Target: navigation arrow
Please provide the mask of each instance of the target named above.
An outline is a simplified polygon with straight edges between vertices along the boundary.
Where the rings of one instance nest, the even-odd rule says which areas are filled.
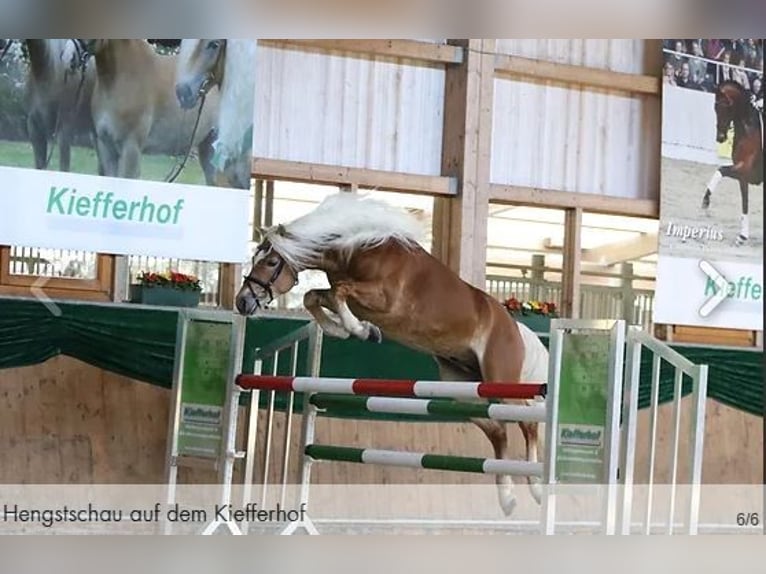
[[[700,317],[706,317],[723,301],[727,298],[727,292],[729,284],[728,280],[708,262],[704,260],[700,260],[699,267],[708,278],[715,283],[717,289],[716,293],[703,303],[699,310]]]

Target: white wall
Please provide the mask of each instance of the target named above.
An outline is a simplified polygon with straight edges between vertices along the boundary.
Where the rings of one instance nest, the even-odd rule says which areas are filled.
[[[257,64],[254,156],[260,157],[434,175],[440,173],[444,88],[444,67],[420,65],[405,60],[337,53],[308,52],[259,45]]]
[[[663,85],[663,106],[662,155],[666,157],[716,165],[722,162],[718,156],[716,139],[716,115],[714,110],[715,96],[711,93],[697,91],[670,85]]]
[[[524,78],[495,80],[491,179],[493,183],[525,186],[639,199],[657,199],[659,188],[659,155],[660,131],[659,100],[656,96],[624,95],[591,88],[578,88]],[[647,57],[644,40],[498,40],[498,51],[524,57],[631,73],[645,73]]]

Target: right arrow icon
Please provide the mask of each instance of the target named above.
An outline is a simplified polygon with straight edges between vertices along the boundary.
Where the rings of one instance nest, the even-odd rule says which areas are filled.
[[[728,280],[708,262],[702,259],[698,265],[703,272],[716,286],[716,292],[700,307],[699,311],[700,317],[706,317],[723,301],[727,298],[727,292],[729,285]]]

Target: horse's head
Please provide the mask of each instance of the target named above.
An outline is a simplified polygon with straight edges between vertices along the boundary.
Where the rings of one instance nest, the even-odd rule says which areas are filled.
[[[742,109],[746,99],[743,88],[737,82],[731,81],[725,81],[718,85],[715,94],[715,102],[714,107],[717,119],[716,139],[718,143],[722,143],[726,141],[730,127],[733,121],[747,111]]]
[[[253,258],[251,268],[244,280],[235,300],[236,308],[241,315],[251,315],[263,306],[267,305],[276,298],[290,291],[298,282],[298,274],[272,246],[270,241],[267,239],[260,243]],[[276,233],[284,233],[284,228],[278,226]]]
[[[187,109],[192,108],[203,95],[213,86],[221,83],[226,42],[222,39],[200,40],[188,40],[184,39],[181,43],[176,76],[176,92],[177,98],[182,108]]]

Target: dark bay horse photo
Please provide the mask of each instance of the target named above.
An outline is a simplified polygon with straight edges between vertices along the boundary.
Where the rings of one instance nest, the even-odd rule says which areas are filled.
[[[717,88],[715,94],[715,109],[717,120],[716,139],[719,144],[725,142],[732,124],[734,129],[732,152],[732,164],[720,167],[714,174],[707,186],[702,203],[703,209],[709,209],[711,202],[711,197],[720,181],[724,177],[734,178],[740,185],[742,213],[740,219],[740,230],[736,240],[737,245],[745,244],[749,238],[749,185],[761,185],[764,176],[763,145],[763,115],[751,103],[744,88],[736,81],[723,81]]]
[[[148,41],[141,39],[82,40],[84,48],[95,60],[96,75],[91,108],[97,141],[98,153],[106,175],[127,178],[140,178],[142,157],[143,153],[159,153],[177,155],[195,148],[207,182],[211,185],[213,178],[212,161],[214,133],[214,120],[218,112],[219,96],[217,88],[212,88],[200,110],[183,110],[176,99],[175,82],[177,55],[161,55]]]
[[[416,242],[422,231],[419,223],[411,214],[383,203],[348,193],[339,193],[328,197],[314,210],[288,224],[276,226],[264,231],[251,268],[235,300],[239,314],[248,315],[296,286],[299,272],[309,269],[320,270],[326,274],[331,287],[327,289],[312,289],[304,295],[304,306],[328,335],[341,338],[353,336],[362,340],[379,341],[385,337],[435,357],[442,381],[547,382],[548,354],[542,343],[530,329],[514,320],[497,300],[466,282]],[[473,419],[492,444],[496,458],[506,458],[508,443],[505,423],[492,420]],[[496,476],[499,501],[504,514],[510,515],[516,503],[511,476]],[[536,462],[538,455],[538,423],[519,424],[525,441],[527,461]],[[527,477],[531,492],[539,505],[542,495],[538,477]]]

